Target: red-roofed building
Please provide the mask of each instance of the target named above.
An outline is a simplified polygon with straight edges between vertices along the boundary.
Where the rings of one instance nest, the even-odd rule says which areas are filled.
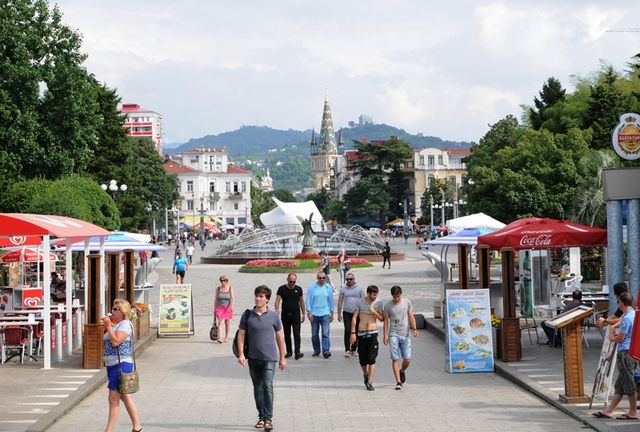
[[[224,149],[199,147],[182,153],[173,160],[166,162],[164,166],[167,173],[177,175],[179,182],[179,189],[180,197],[176,205],[180,213],[180,221],[197,227],[200,222],[200,212],[202,212],[206,223],[216,223],[220,227],[234,228],[242,229],[251,224],[251,205],[250,190],[253,179],[251,173],[246,169],[232,165],[228,159],[228,152]]]
[[[162,155],[162,145],[163,141],[162,124],[162,115],[156,112],[142,108],[138,104],[129,103],[123,104],[120,111],[127,116],[123,125],[127,131],[129,136],[136,137],[147,137],[152,140],[158,153]]]

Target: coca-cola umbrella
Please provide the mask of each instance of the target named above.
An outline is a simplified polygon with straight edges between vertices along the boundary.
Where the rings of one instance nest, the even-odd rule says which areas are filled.
[[[574,247],[603,246],[607,244],[607,230],[578,224],[565,220],[559,220],[547,218],[533,218],[518,220],[495,232],[478,237],[478,245],[487,245],[494,249],[499,249],[505,247],[511,247],[517,249],[540,249]]]

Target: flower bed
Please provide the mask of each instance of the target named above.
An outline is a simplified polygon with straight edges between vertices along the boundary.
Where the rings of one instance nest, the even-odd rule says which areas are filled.
[[[283,270],[283,271],[298,270],[308,270],[313,271],[318,270],[321,262],[318,258],[312,258],[302,259],[298,258],[296,259],[259,259],[248,261],[245,265],[241,267],[241,271],[254,272],[266,271],[264,272]],[[352,268],[362,268],[373,267],[365,258],[350,258]],[[337,268],[337,260],[332,258],[331,262],[332,268]],[[296,257],[300,255],[314,255],[312,254],[298,254]]]
[[[299,263],[296,260],[286,259],[260,259],[248,261],[245,265],[251,267],[276,267],[297,268]]]

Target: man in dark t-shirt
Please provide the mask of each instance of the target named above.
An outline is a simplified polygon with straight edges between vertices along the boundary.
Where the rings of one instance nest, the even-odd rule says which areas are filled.
[[[617,326],[623,314],[622,310],[618,307],[612,316],[608,317],[600,317],[596,322],[596,327],[602,328],[607,325]],[[628,288],[625,282],[619,282],[614,285],[614,296],[618,299],[623,292],[628,292]]]
[[[306,314],[305,305],[302,288],[296,284],[298,276],[294,273],[290,273],[287,278],[287,283],[278,288],[275,305],[275,310],[281,314],[281,318],[283,325],[287,359],[293,355],[291,339],[291,330],[293,332],[295,351],[295,359],[297,360],[305,356],[300,350],[301,339],[300,334],[301,324],[304,320]],[[282,303],[282,308],[280,312],[280,306]]]

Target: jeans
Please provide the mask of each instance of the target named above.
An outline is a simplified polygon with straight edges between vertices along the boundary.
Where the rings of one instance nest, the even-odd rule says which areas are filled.
[[[301,341],[300,335],[301,323],[300,324],[301,317],[299,313],[291,313],[283,311],[281,316],[282,320],[286,350],[287,353],[293,353],[292,349],[291,332],[293,330],[293,334],[295,349],[295,353],[298,354],[300,353],[300,349]]]
[[[330,319],[329,315],[321,316],[316,316],[314,315],[311,323],[312,327],[312,342],[314,353],[318,353],[323,352],[325,353],[330,352]],[[320,340],[319,335],[320,325],[322,328],[322,351],[320,348]]]
[[[349,312],[343,311],[344,335],[344,346],[346,351],[356,352],[358,343],[356,338],[356,342],[352,345],[350,343],[351,329],[352,325],[353,313]],[[358,327],[358,322],[356,322],[356,330]]]
[[[274,399],[273,384],[273,380],[277,362],[264,360],[248,359],[249,370],[253,385],[254,393],[254,397],[258,414],[260,420],[272,420],[273,414],[273,405]]]

